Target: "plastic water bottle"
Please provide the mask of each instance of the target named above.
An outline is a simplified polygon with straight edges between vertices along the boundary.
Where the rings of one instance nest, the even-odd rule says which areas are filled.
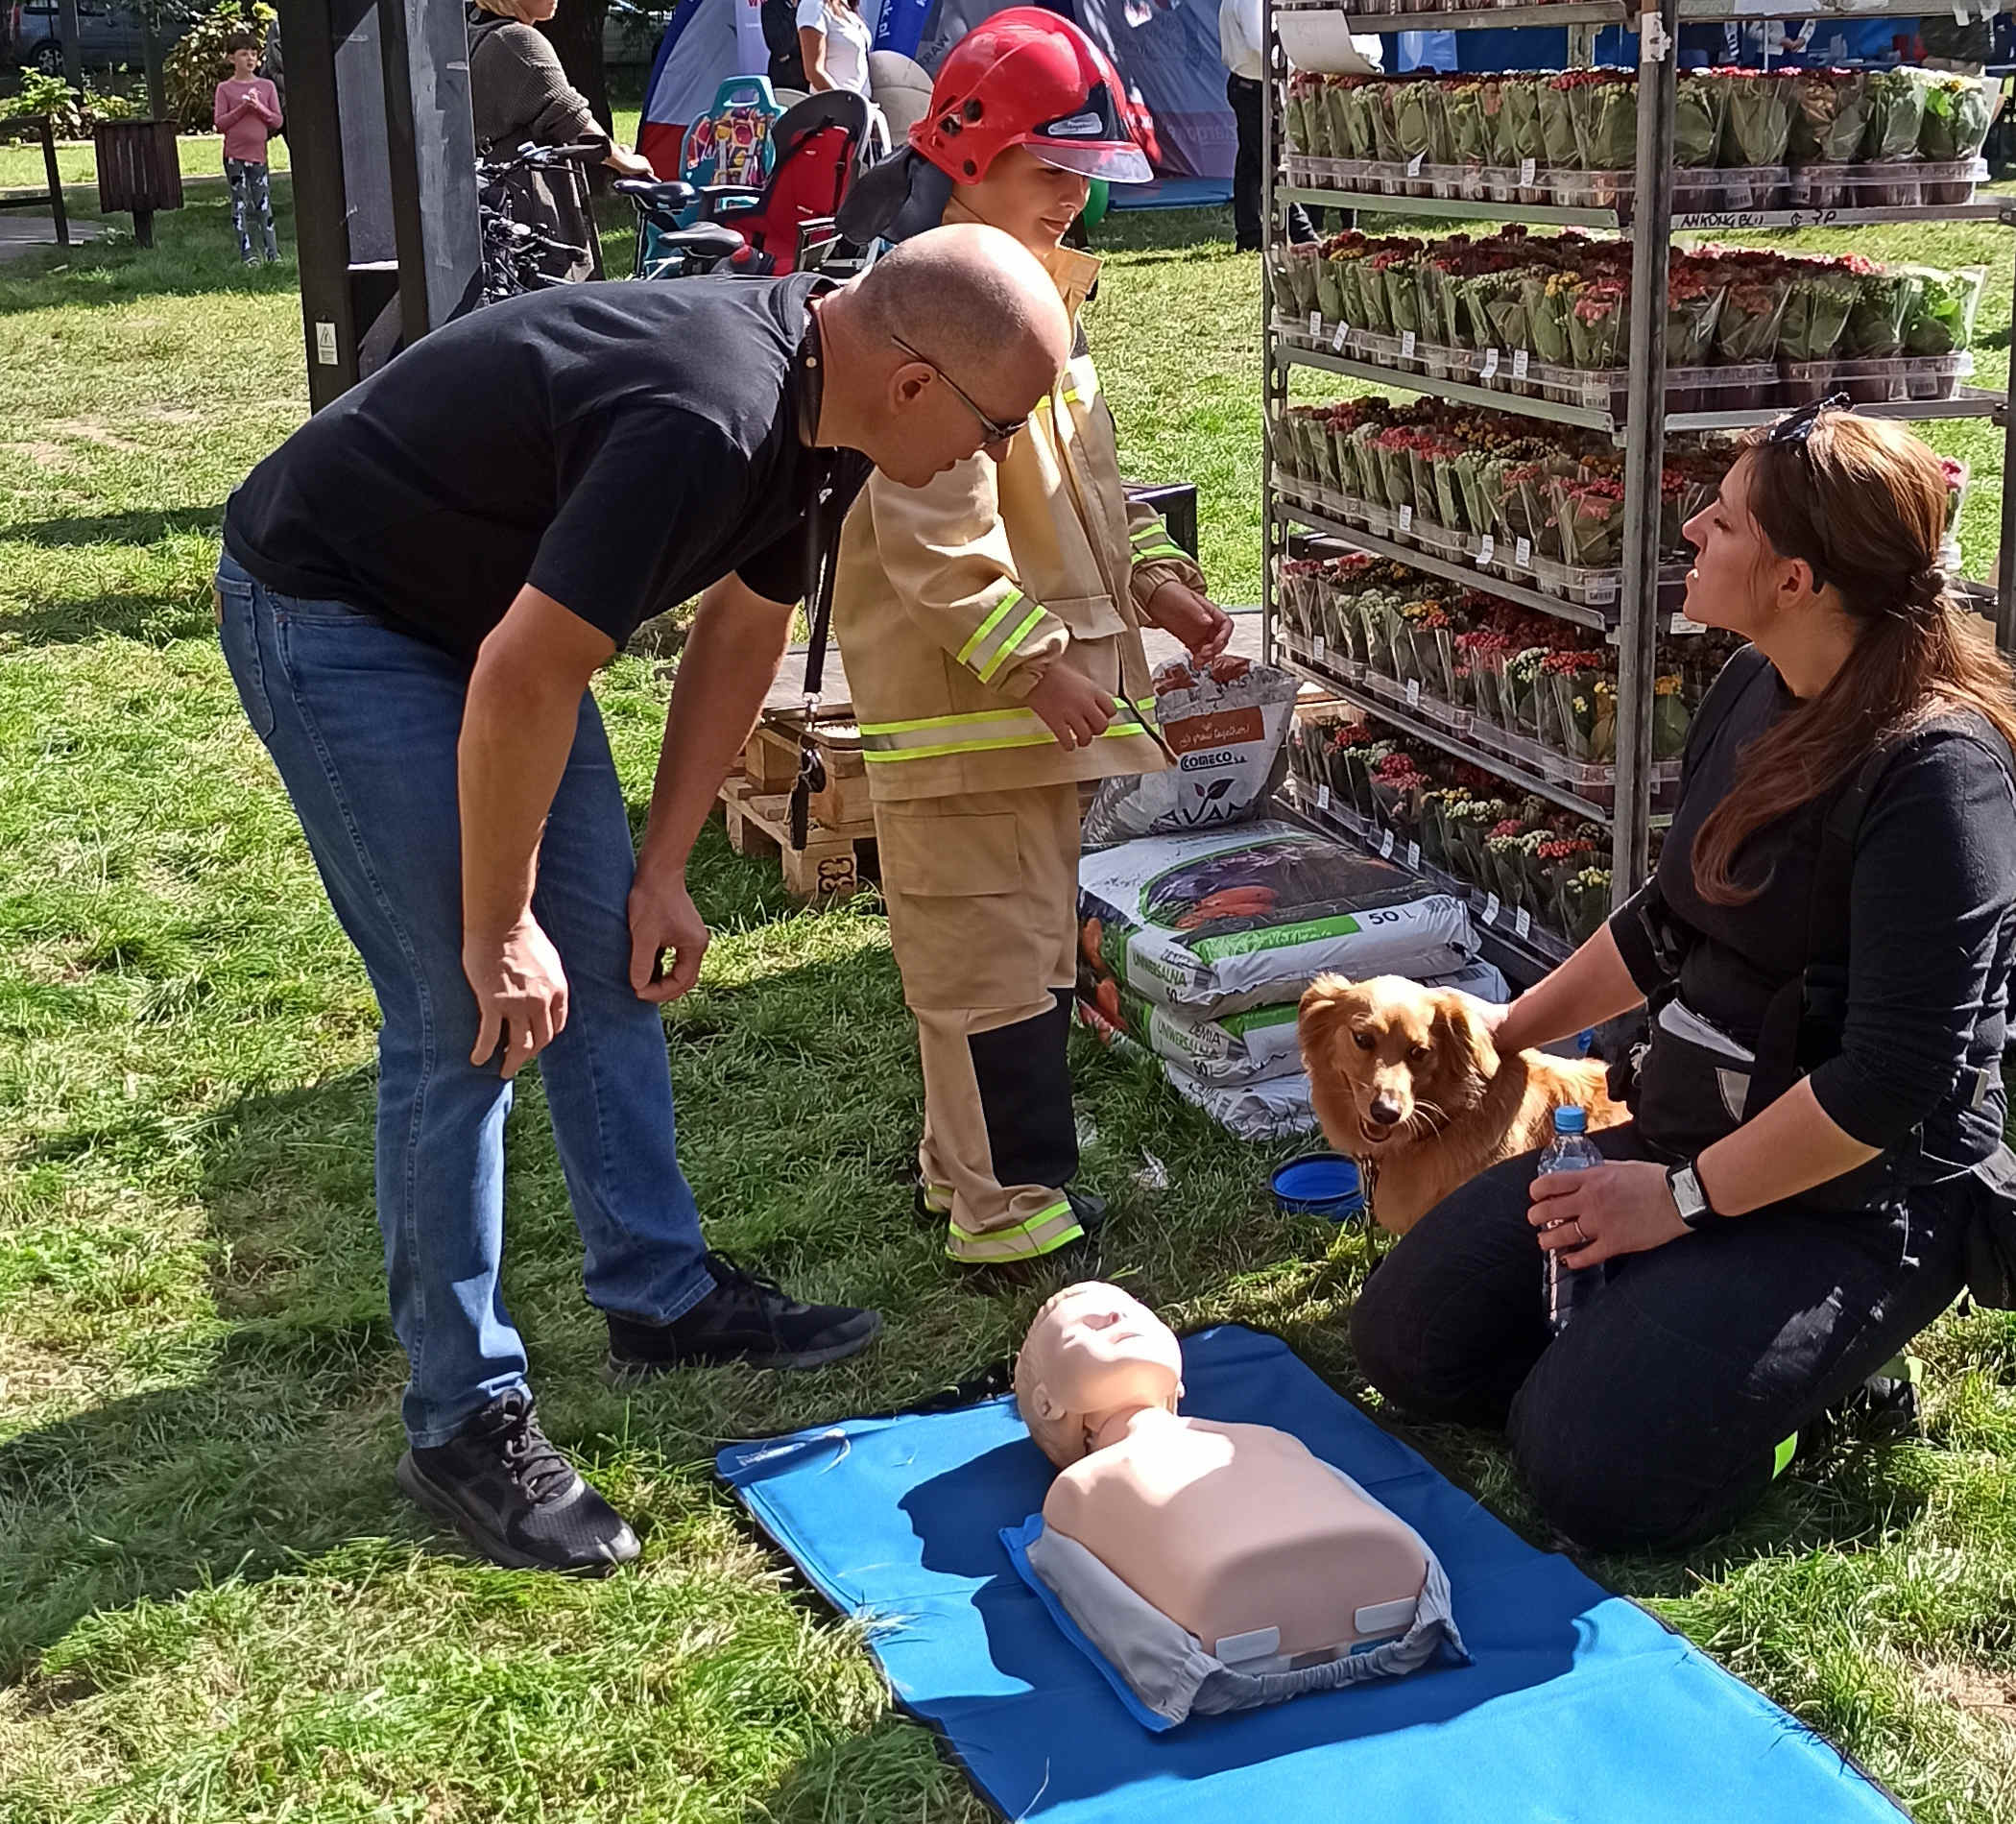
[[[1587,1301],[1596,1283],[1594,1269],[1578,1270],[1568,1266],[1561,1257],[1566,1250],[1547,1251],[1544,1265],[1544,1314],[1550,1332],[1558,1336],[1567,1327],[1578,1306]],[[1587,1135],[1587,1114],[1581,1107],[1561,1107],[1553,1115],[1554,1139],[1540,1156],[1538,1174],[1587,1170],[1605,1162]]]

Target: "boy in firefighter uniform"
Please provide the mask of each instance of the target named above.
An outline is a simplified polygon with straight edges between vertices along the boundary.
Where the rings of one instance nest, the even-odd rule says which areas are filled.
[[[947,1256],[972,1265],[1032,1260],[1077,1241],[1102,1212],[1097,1200],[1068,1188],[1079,1162],[1066,1047],[1075,973],[1081,781],[1158,770],[1165,763],[1140,626],[1162,625],[1205,659],[1224,649],[1231,622],[1203,596],[1203,575],[1152,510],[1126,499],[1113,426],[1080,327],[1073,359],[1025,426],[999,425],[967,398],[991,434],[985,452],[916,490],[870,483],[847,521],[838,558],[834,616],[868,766],[893,945],[918,1031],[924,1082],[919,1208],[945,1224]],[[852,218],[895,238],[945,221],[985,221],[1022,239],[1049,269],[1075,322],[1097,275],[1098,261],[1060,245],[1094,177],[1143,182],[1151,167],[1128,131],[1123,91],[1107,60],[1072,23],[1043,10],[1022,7],[986,20],[948,54],[908,151],[862,181]],[[957,364],[947,355],[937,376],[958,393]]]

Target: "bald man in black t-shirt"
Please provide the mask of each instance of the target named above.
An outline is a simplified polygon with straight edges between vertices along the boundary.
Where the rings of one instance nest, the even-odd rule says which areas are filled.
[[[807,504],[824,489],[833,530],[872,464],[913,485],[1011,437],[1068,357],[1068,327],[1052,281],[1009,236],[968,227],[919,236],[843,289],[810,276],[572,286],[508,300],[433,333],[300,430],[232,494],[216,585],[223,645],[247,711],[280,771],[338,915],[368,967],[382,1013],[375,1179],[396,1328],[410,1360],[400,1485],[500,1564],[600,1570],[636,1555],[636,1535],[545,1440],[532,1408],[523,1347],[501,1300],[503,1125],[516,1070],[537,1054],[582,1241],[588,1296],[608,1316],[611,1370],[626,1380],[689,1361],[815,1367],[864,1348],[880,1328],[874,1311],[802,1304],[706,1246],[677,1157],[667,1054],[657,1006],[693,985],[708,935],[684,887],[685,857],[775,677],[808,568]],[[644,620],[698,593],[701,605],[680,664],[641,855],[632,856],[625,804],[588,684]]]

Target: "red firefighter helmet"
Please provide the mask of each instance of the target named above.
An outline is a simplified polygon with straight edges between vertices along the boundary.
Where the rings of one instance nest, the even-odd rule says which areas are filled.
[[[929,112],[910,129],[910,144],[921,156],[956,181],[978,182],[1002,149],[1023,145],[1047,165],[1114,182],[1148,182],[1153,174],[1142,141],[1152,137],[1107,55],[1073,22],[1042,8],[1022,5],[996,13],[973,28],[948,52],[936,75]]]

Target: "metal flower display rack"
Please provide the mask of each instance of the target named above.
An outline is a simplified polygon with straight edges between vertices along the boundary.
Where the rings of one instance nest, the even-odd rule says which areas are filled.
[[[1994,418],[2010,444],[2005,395],[1973,386],[1972,330],[1983,275],[1673,242],[1673,236],[1917,221],[2016,222],[2016,208],[1980,193],[1986,90],[1932,71],[1677,71],[1674,42],[1681,21],[1918,14],[1923,3],[1730,5],[1728,0],[1468,6],[1413,13],[1270,0],[1265,154],[1266,654],[1327,689],[1335,714],[1297,726],[1289,787],[1301,813],[1467,896],[1494,961],[1527,981],[1563,957],[1645,873],[1674,793],[1688,718],[1730,643],[1684,617],[1684,522],[1716,489],[1730,431],[1767,422],[1788,407],[1844,391],[1863,412],[1909,420]],[[1374,31],[1567,26],[1572,70],[1396,78],[1326,76],[1291,67],[1296,48]],[[1457,233],[1359,233],[1292,245],[1285,229],[1294,204],[1456,225]],[[1967,587],[2007,650],[2016,632],[2016,489],[2004,487],[1996,585]],[[1637,33],[1637,70],[1588,68],[1596,31],[1612,24]],[[1290,401],[1296,369],[1365,382],[1329,404]],[[1949,464],[1956,516],[1966,472]]]

